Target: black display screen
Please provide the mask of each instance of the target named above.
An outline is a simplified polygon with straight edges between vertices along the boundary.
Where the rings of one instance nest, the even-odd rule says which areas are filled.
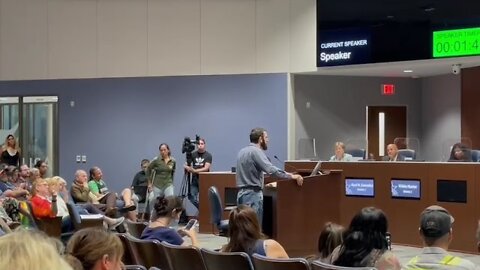
[[[437,180],[437,201],[442,202],[446,202],[467,203],[467,181],[449,180]]]
[[[432,44],[433,40],[433,31],[474,27],[480,27],[480,1],[453,1],[449,0],[421,1],[406,0],[402,1],[374,0],[365,1],[351,0],[317,0],[317,67],[325,66],[417,60],[433,58]],[[360,40],[368,40],[368,46],[363,45],[355,48],[340,47],[339,44],[346,41],[357,41]],[[337,43],[337,48],[324,48],[327,43]],[[351,49],[360,49],[356,51]]]

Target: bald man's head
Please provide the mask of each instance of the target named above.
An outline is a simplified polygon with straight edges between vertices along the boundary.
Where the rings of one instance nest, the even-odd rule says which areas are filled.
[[[390,159],[395,159],[396,155],[397,157],[398,151],[398,147],[394,144],[389,144],[387,147],[387,154]]]

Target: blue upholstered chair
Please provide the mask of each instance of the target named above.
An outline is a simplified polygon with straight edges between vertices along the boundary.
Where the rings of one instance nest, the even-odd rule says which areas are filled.
[[[351,155],[354,159],[361,160],[365,159],[366,154],[366,150],[364,149],[347,149],[345,152]]]
[[[411,160],[415,160],[416,158],[416,151],[412,149],[401,149],[397,151],[400,155],[404,156],[406,161]]]
[[[226,236],[228,233],[228,220],[222,220],[223,210],[223,208],[220,196],[216,187],[215,186],[211,186],[208,190],[208,196],[210,205],[211,219],[212,224],[216,227],[219,232],[220,237],[221,236]]]
[[[472,161],[475,162],[480,162],[480,150],[471,150]]]

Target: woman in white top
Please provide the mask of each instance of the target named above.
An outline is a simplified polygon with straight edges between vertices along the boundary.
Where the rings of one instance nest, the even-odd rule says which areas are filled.
[[[353,158],[351,154],[345,153],[345,144],[342,142],[336,142],[335,145],[335,155],[333,155],[330,159],[330,161],[353,161]]]

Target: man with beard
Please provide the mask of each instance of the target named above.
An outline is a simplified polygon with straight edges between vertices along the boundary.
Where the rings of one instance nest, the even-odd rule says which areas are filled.
[[[237,203],[247,205],[253,208],[257,214],[260,224],[262,223],[263,213],[263,204],[264,172],[275,177],[289,179],[294,179],[297,181],[297,185],[301,186],[303,183],[303,179],[301,175],[288,173],[278,168],[271,163],[264,152],[268,147],[268,135],[265,129],[261,128],[255,128],[251,130],[250,137],[250,144],[246,147],[241,149],[237,157],[236,178],[236,183],[239,190],[237,197]]]

